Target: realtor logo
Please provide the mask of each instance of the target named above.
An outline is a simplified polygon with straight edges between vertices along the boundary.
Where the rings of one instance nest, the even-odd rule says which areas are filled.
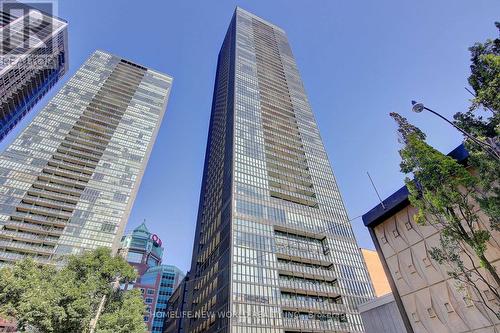
[[[54,22],[58,19],[53,19],[55,7],[55,1],[40,1],[32,0],[23,2],[19,2],[11,0],[0,0],[0,16],[1,14],[0,29],[1,40],[0,49],[0,56],[11,55],[19,55],[27,53],[37,49],[37,54],[50,54],[54,48],[51,37],[54,30]]]

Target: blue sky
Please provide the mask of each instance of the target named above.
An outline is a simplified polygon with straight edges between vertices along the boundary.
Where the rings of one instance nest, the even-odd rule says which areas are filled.
[[[388,196],[402,185],[403,176],[399,171],[398,143],[394,123],[388,116],[388,112],[400,112],[427,132],[429,142],[446,153],[459,143],[459,134],[444,123],[428,114],[410,114],[411,99],[420,100],[450,118],[455,112],[466,110],[470,96],[464,89],[469,71],[469,56],[467,48],[475,42],[496,36],[494,21],[500,19],[500,0],[422,0],[418,1],[288,0],[235,1],[219,0],[190,1],[184,0],[151,1],[59,0],[58,14],[69,22],[70,72],[0,145],[2,151],[69,78],[95,49],[102,49],[173,76],[174,84],[166,114],[127,227],[131,229],[145,219],[150,229],[161,237],[166,248],[165,262],[176,265],[183,270],[189,269],[203,165],[217,54],[234,9],[237,5],[282,27],[286,31],[297,62],[331,162],[351,218],[363,214],[377,204],[378,200],[366,175],[369,170],[383,198]],[[373,248],[371,240],[360,218],[352,222],[360,247]]]

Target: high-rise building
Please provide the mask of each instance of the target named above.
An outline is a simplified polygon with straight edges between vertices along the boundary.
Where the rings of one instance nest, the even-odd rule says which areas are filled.
[[[64,20],[52,16],[48,13],[27,6],[17,2],[0,0],[0,141],[4,138],[15,126],[68,70],[68,55],[67,24]]]
[[[102,51],[96,51],[27,127],[0,156],[0,263],[8,263],[30,256],[43,263],[52,262],[62,255],[79,253],[84,250],[99,247],[109,247],[116,251],[120,245],[121,236],[124,229],[164,114],[172,82],[171,77]]]
[[[194,316],[188,319],[188,332],[274,333],[296,332],[363,332],[363,325],[356,305],[373,298],[373,289],[347,214],[285,33],[282,29],[237,7],[219,53],[192,261],[188,301],[189,310]]]

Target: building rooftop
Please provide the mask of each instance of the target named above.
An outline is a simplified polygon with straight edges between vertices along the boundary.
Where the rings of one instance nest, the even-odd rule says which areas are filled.
[[[409,192],[405,185],[384,200],[383,203],[379,204],[363,215],[362,218],[363,222],[366,227],[373,228],[409,204],[408,196]],[[448,155],[459,162],[463,162],[468,157],[468,153],[463,143],[449,153]]]
[[[373,299],[359,305],[358,306],[358,310],[361,312],[365,312],[375,308],[395,301],[394,297],[392,293],[389,293],[384,295]]]
[[[235,10],[235,12],[243,13],[265,24],[273,27],[273,28],[285,33],[285,31],[280,27],[258,16],[242,8],[237,6]]]

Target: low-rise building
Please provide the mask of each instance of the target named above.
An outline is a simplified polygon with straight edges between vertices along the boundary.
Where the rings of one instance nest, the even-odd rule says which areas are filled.
[[[391,292],[369,301],[358,306],[358,309],[361,315],[364,325],[365,333],[406,333],[407,331],[401,315],[395,301],[394,297]]]
[[[364,215],[363,220],[370,233],[390,283],[394,298],[408,333],[434,333],[497,332],[500,327],[500,320],[480,302],[470,300],[482,298],[499,311],[485,285],[479,280],[476,285],[481,292],[481,296],[472,288],[457,288],[457,281],[449,276],[447,267],[438,263],[431,258],[429,250],[439,245],[441,231],[434,225],[418,225],[414,220],[417,209],[410,204],[408,189],[404,186]],[[490,229],[492,236],[489,242],[489,248],[486,254],[493,266],[500,270],[500,233]],[[460,162],[465,164],[468,154],[462,145],[448,154]],[[480,217],[486,221],[486,216]]]
[[[144,315],[144,321],[148,328],[148,332],[158,333],[163,331],[163,327],[167,303],[174,290],[183,278],[184,274],[177,267],[169,265],[162,265],[162,258],[164,251],[161,240],[157,235],[150,232],[144,222],[128,234],[122,237],[122,246],[118,252],[136,269],[139,276],[137,280],[121,287],[125,289],[140,289],[143,297],[146,308]]]
[[[5,333],[17,332],[17,322],[14,320],[5,319],[0,317],[0,332]]]
[[[377,252],[373,250],[365,249],[361,249],[361,252],[366,263],[369,275],[373,285],[375,291],[375,295],[378,297],[385,295],[391,292],[390,286],[379,256]]]
[[[119,254],[125,258],[137,271],[139,275],[143,274],[151,267],[157,266],[161,264],[164,250],[162,246],[162,243],[159,237],[149,231],[144,221],[130,233],[123,236],[121,242],[121,247],[119,250]]]
[[[187,293],[188,289],[187,287],[190,282],[190,274],[189,271],[182,280],[174,291],[169,300],[167,306],[167,310],[164,325],[164,333],[185,333],[185,319],[189,316],[186,312]]]
[[[145,283],[153,280],[156,275],[156,299],[153,300],[154,307],[150,313],[152,314],[151,325],[151,333],[158,333],[163,332],[166,315],[168,301],[174,292],[175,288],[177,287],[184,277],[184,275],[182,271],[176,267],[171,265],[162,265],[150,268],[141,278],[141,283]]]

